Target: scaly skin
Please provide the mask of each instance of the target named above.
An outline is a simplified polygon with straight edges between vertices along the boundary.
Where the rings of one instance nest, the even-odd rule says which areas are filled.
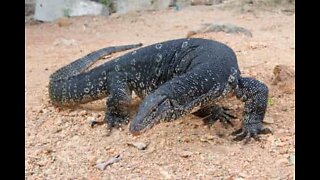
[[[200,106],[203,110],[198,112],[198,115],[207,111],[212,114],[206,120],[214,122],[218,119],[228,123],[233,116],[220,107],[214,105],[219,99],[233,92],[237,97],[245,102],[243,126],[238,132],[236,140],[253,137],[258,140],[257,134],[269,131],[261,126],[267,106],[268,88],[262,83],[252,78],[241,77],[235,54],[230,47],[218,42],[204,39],[193,38],[195,39],[179,39],[162,42],[135,50],[97,67],[87,72],[76,66],[70,65],[68,72],[76,72],[67,74],[63,68],[57,71],[59,78],[51,79],[49,85],[49,94],[53,103],[63,105],[84,103],[108,96],[105,120],[108,125],[109,129],[128,123],[128,106],[131,100],[131,94],[133,90],[143,101],[129,128],[133,134],[138,134],[153,126],[161,120],[173,120],[190,113],[196,107]]]

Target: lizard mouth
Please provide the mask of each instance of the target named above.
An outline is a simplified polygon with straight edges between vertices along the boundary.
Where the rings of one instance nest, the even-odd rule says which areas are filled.
[[[170,101],[167,97],[168,96],[160,95],[149,95],[139,108],[138,112],[134,119],[130,125],[130,132],[135,136],[140,134],[151,128],[156,124],[158,123],[167,116],[169,112],[171,112],[172,107]]]

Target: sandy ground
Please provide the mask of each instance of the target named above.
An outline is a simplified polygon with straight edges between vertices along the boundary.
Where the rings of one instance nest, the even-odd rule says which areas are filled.
[[[294,84],[272,85],[274,66],[281,64],[285,65],[294,72],[294,15],[288,15],[278,11],[273,12],[239,13],[219,10],[213,7],[196,6],[183,9],[179,11],[173,10],[150,12],[131,13],[126,15],[113,15],[109,17],[82,17],[72,18],[60,23],[45,23],[34,25],[25,24],[26,41],[25,96],[25,179],[32,179],[184,179],[293,179],[294,175],[295,133],[294,123],[295,101]],[[88,53],[106,46],[128,44],[141,42],[146,45],[165,40],[185,37],[189,31],[199,28],[202,23],[229,22],[248,29],[254,34],[252,38],[240,34],[212,33],[200,34],[193,36],[217,40],[225,43],[234,49],[238,57],[240,67],[243,75],[257,78],[267,84],[270,89],[270,97],[265,126],[271,127],[275,133],[261,136],[261,142],[252,141],[248,144],[233,141],[230,133],[240,126],[243,104],[234,98],[226,100],[224,104],[233,109],[232,112],[238,117],[235,121],[235,127],[226,129],[218,122],[211,128],[204,126],[201,120],[193,115],[189,115],[173,122],[161,123],[140,136],[133,137],[125,126],[124,130],[114,130],[111,136],[106,136],[105,126],[90,127],[88,122],[92,119],[103,120],[105,99],[70,109],[56,108],[50,104],[47,89],[49,75],[59,68]],[[96,169],[96,164],[103,162],[120,154],[121,160],[109,166],[104,170]],[[127,144],[144,141],[149,146],[143,151]],[[132,109],[133,115],[140,100],[136,99]]]

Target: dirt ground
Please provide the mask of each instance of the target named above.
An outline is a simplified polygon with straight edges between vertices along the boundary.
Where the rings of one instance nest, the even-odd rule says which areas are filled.
[[[94,180],[103,179],[224,179],[228,180],[253,179],[294,179],[295,135],[295,103],[294,82],[283,85],[272,85],[274,66],[284,64],[293,72],[295,67],[294,56],[295,49],[294,42],[294,14],[289,15],[279,10],[272,12],[268,11],[241,13],[220,10],[209,6],[197,6],[182,9],[178,11],[174,9],[154,12],[139,12],[122,15],[113,14],[109,17],[77,17],[52,23],[26,24],[25,29],[26,40],[25,73],[25,179],[90,179]],[[261,135],[261,142],[253,141],[247,144],[236,142],[232,140],[231,132],[240,127],[243,103],[233,98],[223,101],[238,118],[234,121],[235,127],[226,129],[218,122],[210,129],[197,117],[190,115],[172,122],[164,122],[157,125],[145,133],[135,137],[130,134],[127,126],[122,130],[114,130],[111,136],[106,136],[105,126],[89,127],[89,121],[93,119],[102,120],[104,115],[105,105],[105,100],[101,100],[71,109],[65,108],[57,108],[50,104],[48,96],[48,85],[49,75],[59,68],[88,53],[106,46],[128,44],[141,42],[146,45],[166,40],[185,37],[189,31],[199,28],[202,23],[226,22],[247,28],[252,32],[253,37],[248,37],[241,34],[228,34],[223,32],[198,34],[193,36],[217,40],[226,43],[235,50],[243,76],[249,76],[257,78],[267,84],[270,90],[269,104],[265,119],[265,126],[273,128],[273,134]],[[109,166],[104,170],[97,169],[96,165],[120,154],[121,160]],[[127,144],[141,142],[149,146],[144,150],[140,150]],[[131,113],[134,114],[139,101],[136,97]]]

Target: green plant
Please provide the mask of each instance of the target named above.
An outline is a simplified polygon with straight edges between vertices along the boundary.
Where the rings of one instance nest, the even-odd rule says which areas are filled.
[[[70,17],[70,12],[72,11],[68,8],[65,8],[63,11],[65,17]]]
[[[110,7],[112,3],[112,0],[99,0],[100,3],[105,5],[106,7]]]
[[[270,97],[268,100],[268,105],[272,106],[274,103],[272,99]]]

